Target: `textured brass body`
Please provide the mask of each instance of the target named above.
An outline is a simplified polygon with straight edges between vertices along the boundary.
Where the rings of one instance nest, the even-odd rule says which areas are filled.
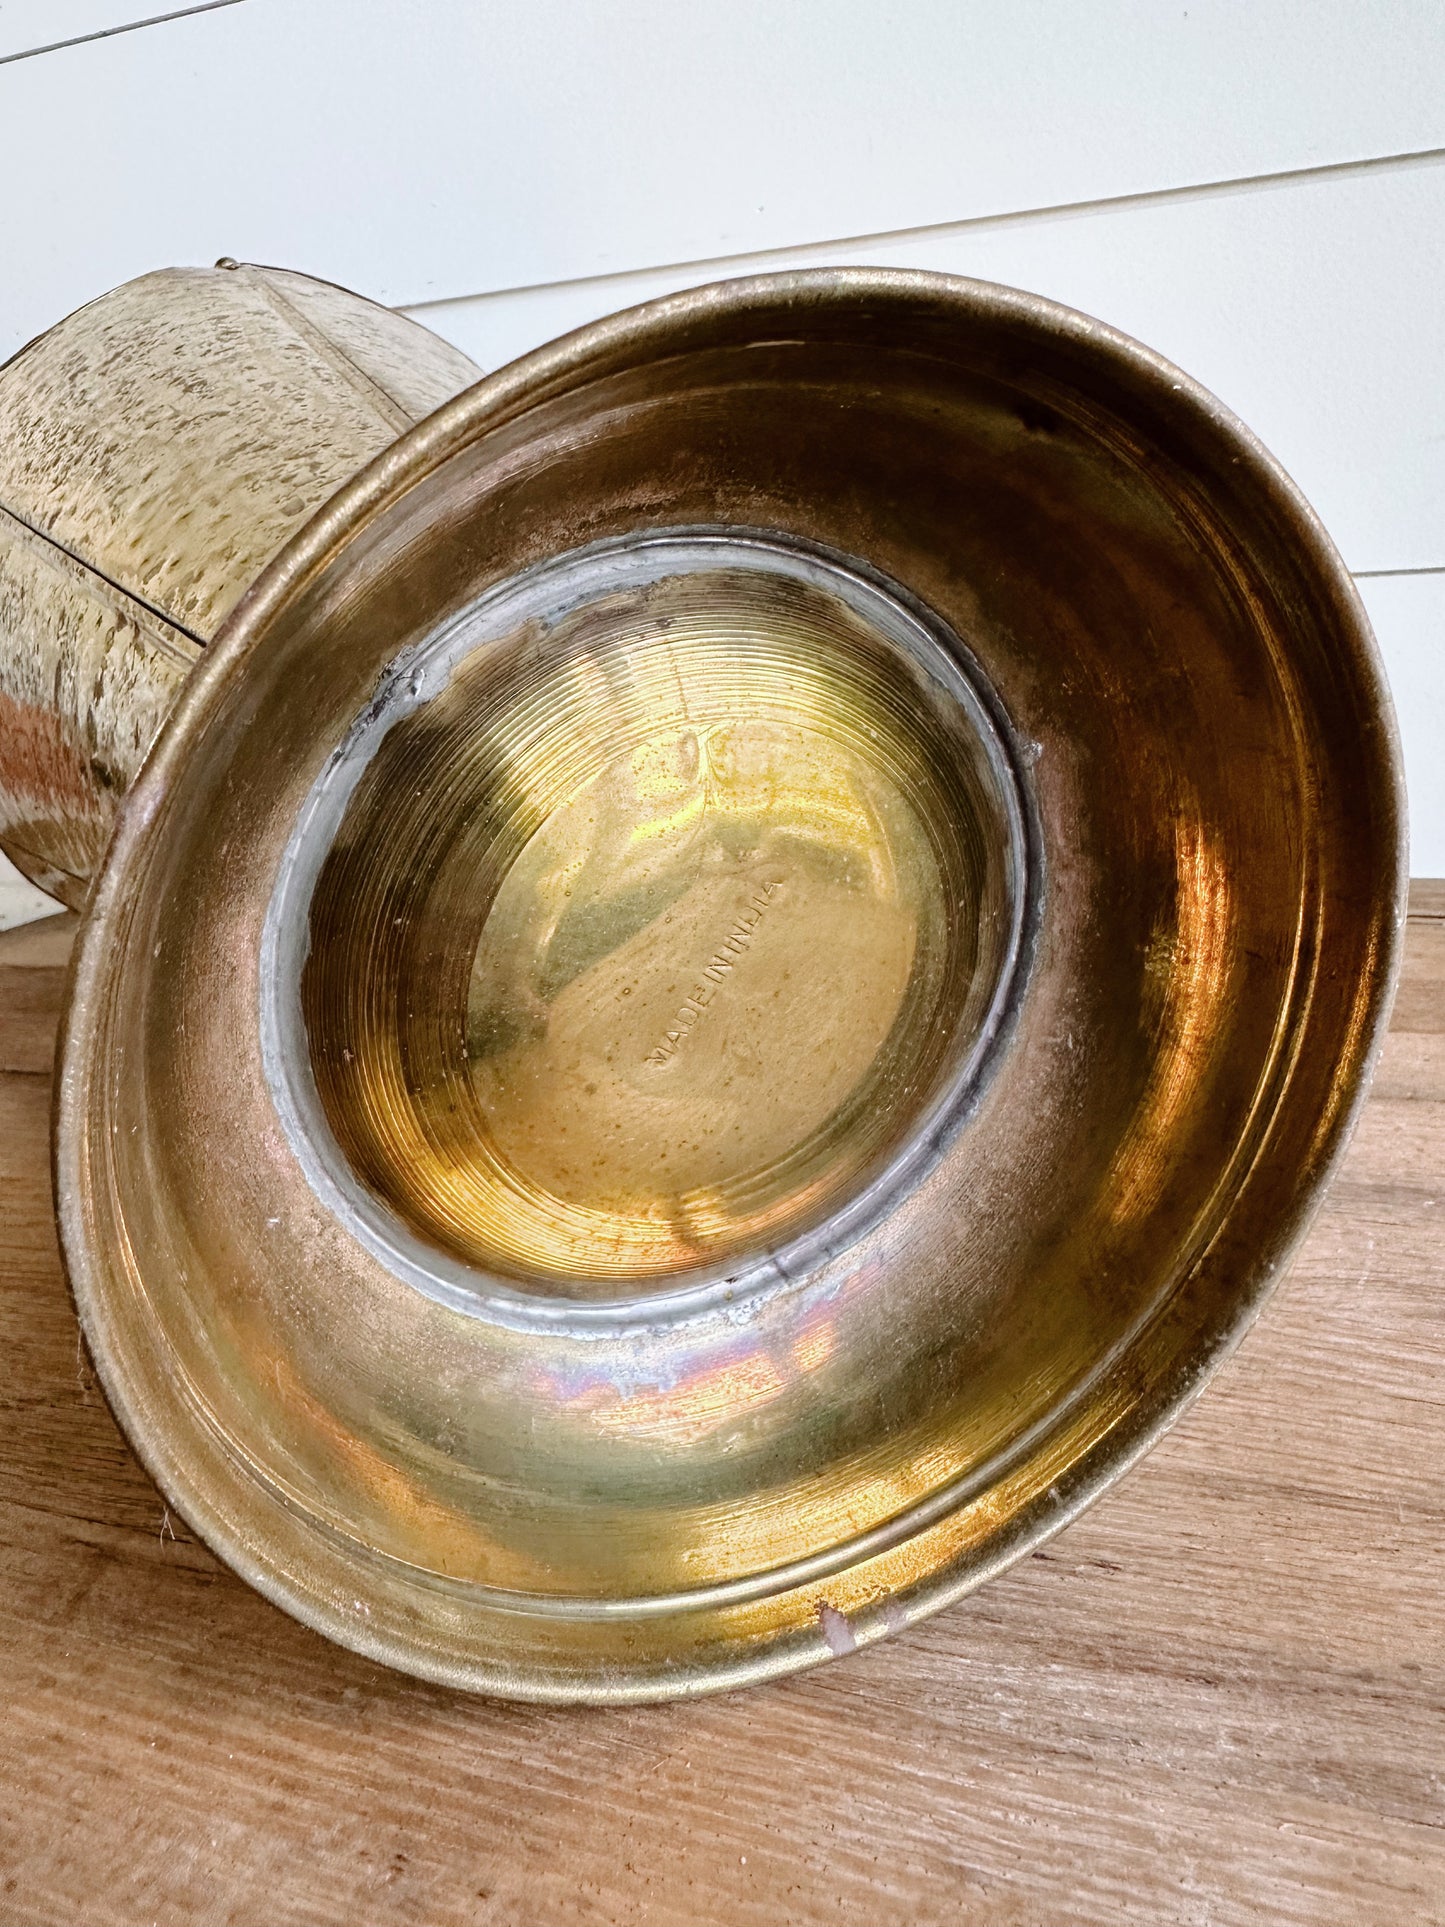
[[[158,271],[116,289],[59,323],[0,368],[0,846],[28,877],[72,907],[82,906],[103,855],[121,798],[199,652],[266,562],[339,486],[402,431],[480,376],[466,357],[422,327],[341,288],[287,271],[237,265]]]
[[[1113,1481],[1179,1411],[1247,1327],[1302,1226],[1357,1108],[1390,995],[1404,877],[1398,765],[1388,701],[1353,586],[1306,505],[1246,430],[1177,370],[1125,338],[1039,298],[942,277],[831,270],[705,288],[603,322],[502,370],[402,437],[309,522],[224,621],[134,785],[81,940],[63,1048],[56,1163],[64,1248],[87,1336],[115,1407],[161,1485],[207,1540],[267,1594],[334,1638],[433,1679],[532,1698],[640,1699],[709,1690],[827,1659],[931,1612],[1037,1542]]]

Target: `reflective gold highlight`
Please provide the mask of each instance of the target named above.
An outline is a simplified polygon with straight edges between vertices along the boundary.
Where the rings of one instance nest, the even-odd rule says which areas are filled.
[[[990,1009],[1009,944],[1009,832],[1001,777],[964,710],[892,641],[817,583],[734,564],[601,591],[549,624],[533,621],[464,655],[444,689],[389,729],[356,790],[314,894],[302,1000],[317,1091],[342,1154],[376,1196],[423,1239],[535,1289],[586,1292],[741,1259],[815,1222],[887,1160],[955,1074]]]

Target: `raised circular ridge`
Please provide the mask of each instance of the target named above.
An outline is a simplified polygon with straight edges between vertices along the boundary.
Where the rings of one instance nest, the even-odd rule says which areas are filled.
[[[593,1298],[674,1292],[697,1272],[717,1278],[812,1229],[890,1166],[894,1184],[917,1178],[913,1141],[967,1104],[1016,984],[1028,892],[1027,840],[1013,759],[981,700],[962,644],[836,559],[750,535],[668,531],[594,547],[504,583],[401,661],[303,810],[269,918],[273,946],[263,982],[273,1083],[304,1159],[327,1166],[330,1196],[362,1206],[347,1171],[418,1237],[527,1291]]]

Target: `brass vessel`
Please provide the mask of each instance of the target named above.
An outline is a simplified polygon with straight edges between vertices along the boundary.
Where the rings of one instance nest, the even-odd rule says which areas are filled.
[[[118,1416],[162,1489],[213,1547],[268,1596],[342,1643],[429,1678],[521,1698],[635,1700],[714,1690],[846,1653],[956,1598],[1073,1516],[1160,1434],[1245,1330],[1301,1231],[1361,1100],[1394,977],[1404,874],[1399,766],[1387,695],[1354,587],[1306,504],[1250,434],[1194,382],[1135,342],[1038,297],[941,276],[826,269],[706,287],[607,319],[480,381],[405,432],[317,433],[316,487],[288,525],[238,551],[189,632],[208,643],[135,774],[177,674],[138,716],[112,793],[128,786],[80,938],[62,1050],[55,1160],[63,1245],[85,1333]],[[84,404],[119,448],[156,371],[117,340]],[[37,457],[37,495],[76,507],[48,536],[78,555],[127,508],[119,480],[99,521],[72,468],[44,477]],[[173,625],[188,540],[159,514],[138,592]],[[25,844],[33,874],[89,876],[105,811],[79,841]],[[0,420],[39,417],[23,357],[0,376]],[[232,501],[239,436],[216,472],[204,516]],[[95,709],[79,685],[54,711],[82,729]],[[217,424],[197,413],[189,498]],[[258,442],[253,486],[281,501]],[[466,375],[429,345],[442,388]]]

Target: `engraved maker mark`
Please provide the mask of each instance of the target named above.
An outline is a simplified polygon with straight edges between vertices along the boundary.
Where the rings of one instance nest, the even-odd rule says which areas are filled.
[[[649,1067],[662,1068],[672,1059],[683,1040],[699,1022],[721,986],[751,945],[759,923],[774,901],[781,887],[780,881],[770,881],[759,886],[719,947],[704,966],[698,981],[689,996],[679,1007],[662,1038],[644,1060]]]

